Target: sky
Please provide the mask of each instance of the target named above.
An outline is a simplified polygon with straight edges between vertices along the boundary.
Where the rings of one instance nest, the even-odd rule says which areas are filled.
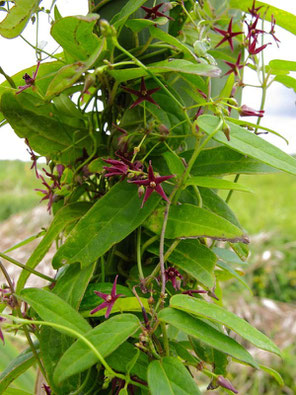
[[[296,153],[296,106],[295,108],[296,95],[293,90],[284,87],[278,83],[273,83],[268,91],[265,110],[265,115],[261,123],[262,125],[270,128],[280,133],[289,141],[289,146],[280,138],[271,134],[266,135],[262,135],[262,137],[283,150],[288,153]],[[36,63],[35,51],[20,38],[9,40],[0,37],[0,66],[11,75]],[[23,140],[18,138],[11,129],[9,125],[0,128],[0,160],[9,159],[31,160]],[[265,51],[266,64],[272,59],[282,59],[296,61],[296,37],[277,26],[276,29],[276,35],[281,41],[279,49],[276,45],[269,45]],[[73,15],[85,15],[87,12],[87,0],[58,0],[56,4],[62,16]],[[43,15],[40,19],[39,41],[39,45],[49,53],[57,48],[57,44],[50,37],[49,32],[50,28],[47,15]],[[252,88],[244,88],[243,104],[259,110],[261,97],[260,90]],[[280,0],[280,7],[296,15],[296,1],[290,0]],[[25,38],[31,42],[35,42],[35,34],[36,26],[29,23],[23,34]],[[254,73],[248,72],[246,67],[245,77],[247,81],[256,84],[253,78]],[[52,0],[42,0],[41,7],[50,8]],[[265,0],[269,5],[279,6],[279,0]],[[4,79],[0,74],[0,84]],[[248,118],[251,122],[256,120]]]

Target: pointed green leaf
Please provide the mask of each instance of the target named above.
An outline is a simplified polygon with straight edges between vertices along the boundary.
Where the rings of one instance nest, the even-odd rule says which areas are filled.
[[[280,351],[278,348],[269,338],[252,326],[246,321],[218,305],[184,295],[174,295],[170,301],[170,306],[181,310],[199,317],[206,318],[224,325],[228,327],[241,336],[252,343],[259,348],[272,352],[280,356]]]
[[[219,259],[227,263],[242,265],[243,265],[247,264],[242,260],[232,251],[228,249],[224,248],[213,247],[212,250],[217,256]]]
[[[242,230],[223,218],[205,209],[189,204],[181,204],[183,205],[173,206],[170,209],[165,235],[167,239],[184,238],[188,238],[207,237],[219,240],[229,240],[235,242],[241,241],[247,243],[248,243],[247,237],[243,234]],[[161,233],[164,212],[165,208],[159,208],[145,221],[145,226],[150,230],[157,234]]]
[[[220,146],[218,147],[213,147],[202,150],[191,170],[191,174],[194,176],[206,176],[236,174],[257,174],[275,172],[273,168],[264,164],[261,162],[233,150],[225,146]],[[181,154],[188,163],[193,151],[186,151]]]
[[[200,394],[199,388],[197,386],[194,380],[189,372],[180,361],[179,359],[172,357],[165,357],[161,360],[155,360],[151,362],[148,368],[148,385],[152,395],[158,395],[162,394],[171,395],[196,395]]]
[[[184,172],[185,168],[183,163],[179,156],[174,152],[168,151],[162,154],[162,155],[166,162],[170,172],[170,174],[173,174],[180,178]]]
[[[251,192],[249,188],[237,183],[222,179],[219,178],[207,177],[206,176],[202,177],[195,176],[190,178],[186,181],[186,186],[190,185],[194,185],[202,187],[217,189],[234,190],[238,191]]]
[[[287,72],[292,71],[296,71],[296,63],[295,61],[291,61],[279,59],[274,59],[270,61],[268,65],[269,66],[271,70],[270,70],[272,74],[277,74],[277,71],[283,71]]]
[[[8,387],[3,394],[4,395],[32,395],[32,393],[18,389],[12,387]]]
[[[146,1],[147,0],[128,0],[124,6],[122,8],[119,14],[115,15],[113,19],[111,20],[111,24],[113,24],[116,29],[117,29],[125,23],[129,16],[138,10]]]
[[[290,76],[284,75],[278,75],[272,80],[280,83],[288,88],[292,88],[296,93],[296,79]]]
[[[230,337],[219,331],[205,322],[194,317],[182,311],[179,311],[173,308],[164,308],[158,315],[159,319],[169,324],[174,326],[188,335],[195,337],[210,346],[237,359],[246,363],[258,369],[258,366],[256,362],[246,349]]]
[[[71,232],[65,243],[60,247],[53,260],[53,266],[57,267],[64,262],[69,263],[80,262],[84,268],[93,262],[111,248],[115,244],[122,240],[138,227],[155,208],[160,199],[156,193],[152,195],[142,209],[141,206],[141,201],[138,196],[136,186],[125,182],[119,182],[105,195],[95,203],[85,216],[84,215]]]
[[[218,266],[226,272],[230,274],[230,276],[235,278],[244,286],[249,290],[252,295],[252,291],[251,289],[247,283],[242,277],[239,273],[226,263],[222,261],[218,260],[217,262],[217,266]],[[216,272],[216,277],[218,278],[219,271]]]
[[[61,208],[56,214],[52,222],[45,235],[26,263],[26,267],[27,266],[34,269],[38,265],[45,255],[54,241],[58,236],[63,229],[69,224],[78,220],[82,215],[86,213],[91,206],[91,204],[84,202],[76,202],[78,203],[73,203]],[[23,289],[26,282],[30,274],[27,270],[23,270],[20,275],[17,285],[16,290],[17,293]]]
[[[227,140],[222,130],[215,134],[214,139],[219,142],[237,151],[254,158],[280,170],[296,175],[296,159],[285,153],[275,146],[264,140],[258,136],[239,126],[229,122],[229,125],[231,129],[230,134],[230,141]],[[220,121],[217,117],[209,115],[203,115],[198,118],[198,124],[205,133],[209,135],[214,131]]]
[[[157,74],[169,72],[179,72],[181,73],[198,75],[216,77],[220,75],[220,71],[217,67],[202,63],[195,63],[188,61],[184,59],[175,59],[173,60],[166,60],[154,63],[147,65],[148,68],[152,73]],[[120,83],[126,81],[130,79],[134,79],[145,76],[150,76],[143,68],[127,68],[129,69],[108,70],[108,73]]]
[[[12,8],[11,7],[6,16],[0,24],[0,33],[3,37],[8,38],[13,38],[18,36],[23,31],[31,16],[36,10],[41,0],[18,0]]]
[[[88,332],[91,328],[87,321],[70,305],[58,296],[44,289],[34,288],[26,288],[21,291],[20,294],[21,299],[27,302],[37,313],[43,320],[65,326],[78,332],[81,334]]]
[[[108,319],[88,332],[84,337],[94,345],[103,357],[110,355],[114,351],[140,328],[140,322],[136,316],[131,314],[120,314]],[[96,356],[87,345],[80,340],[77,340],[63,355],[57,365],[54,374],[54,381],[58,384],[74,374],[84,371],[99,361]]]
[[[267,373],[275,379],[282,388],[285,384],[283,379],[279,373],[275,370],[269,367],[265,366],[261,364],[259,366],[261,370],[265,371]]]

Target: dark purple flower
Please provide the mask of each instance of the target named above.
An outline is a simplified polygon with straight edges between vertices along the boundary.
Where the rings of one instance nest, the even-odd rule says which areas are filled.
[[[217,384],[218,384],[222,387],[231,391],[236,394],[238,394],[238,392],[232,385],[229,381],[222,376],[218,376],[217,380]]]
[[[257,42],[257,38],[253,38],[253,40],[249,40],[248,47],[248,51],[250,55],[255,55],[259,53],[267,47],[270,43],[265,44],[257,48],[256,47]]]
[[[151,8],[145,7],[146,6],[141,6],[141,7],[146,13],[145,19],[149,19],[153,20],[157,18],[158,17],[165,17],[171,20],[173,20],[174,19],[166,15],[165,14],[158,11],[162,6],[165,3],[161,3]]]
[[[112,309],[114,304],[119,297],[123,296],[125,295],[120,294],[116,294],[116,288],[118,276],[117,274],[116,276],[112,287],[111,294],[107,294],[97,291],[93,292],[105,301],[99,305],[89,313],[93,314],[100,310],[101,310],[107,307],[105,318],[108,318]]]
[[[4,345],[5,343],[3,333],[0,327],[0,338],[2,341]],[[4,321],[6,320],[4,318],[0,316],[0,323]]]
[[[269,33],[274,39],[276,43],[277,46],[279,47],[278,43],[281,41],[275,36],[275,29],[276,21],[273,15],[271,17],[271,29]]]
[[[133,180],[129,181],[129,182],[146,187],[145,195],[144,196],[141,207],[143,207],[144,204],[153,192],[154,191],[158,193],[162,198],[168,202],[169,201],[163,189],[160,184],[165,181],[176,176],[172,175],[168,176],[163,176],[155,177],[152,166],[150,160],[149,164],[148,173],[148,179],[142,180]]]
[[[263,34],[266,32],[263,30],[257,29],[257,24],[259,19],[259,15],[258,15],[253,22],[249,24],[246,22],[248,29],[248,33],[246,37],[247,39],[251,39],[251,38],[257,41],[258,36],[260,33]]]
[[[249,13],[254,17],[260,16],[260,14],[258,14],[258,11],[264,6],[262,6],[255,8],[255,6],[256,0],[253,0],[252,8],[248,8]]]
[[[27,83],[23,86],[19,86],[18,88],[19,90],[15,93],[18,94],[27,89],[33,86],[34,86],[37,74],[39,69],[40,63],[40,61],[38,61],[37,66],[35,72],[34,72],[32,77],[30,77],[27,73],[22,77],[25,81]]]
[[[59,165],[56,165],[56,169],[59,177],[60,179],[64,171],[65,167],[65,166],[61,164],[57,164]]]
[[[103,166],[104,170],[106,170],[106,172],[105,177],[109,177],[118,175],[122,176],[122,180],[123,179],[127,176],[129,172],[141,172],[143,166],[141,162],[137,161],[133,163],[127,159],[119,153],[115,153],[120,159],[121,160],[111,159],[103,159],[103,161],[110,165],[111,165],[111,167]]]
[[[161,89],[160,88],[160,87],[147,90],[143,76],[141,80],[140,90],[138,91],[135,90],[124,86],[122,88],[126,91],[138,97],[138,98],[129,108],[131,109],[138,105],[144,101],[147,101],[159,107],[159,106],[151,96],[151,95]]]
[[[229,44],[232,51],[233,51],[234,47],[233,46],[233,40],[232,42],[233,37],[234,37],[243,33],[244,32],[233,32],[232,29],[232,22],[233,18],[232,17],[229,23],[228,27],[229,28],[225,31],[215,27],[214,29],[215,31],[223,36],[223,39],[215,46],[217,47],[221,45],[223,43],[227,41],[228,41]]]
[[[242,116],[250,116],[263,117],[264,115],[264,110],[256,110],[249,107],[245,105],[242,105],[239,110],[239,114]]]
[[[43,384],[43,386],[42,386],[45,391],[47,395],[51,395],[52,392],[50,386],[46,385],[47,384]]]
[[[42,180],[42,185],[43,185],[47,188],[43,190],[41,189],[34,189],[44,194],[45,195],[41,200],[41,201],[48,200],[48,204],[47,209],[50,213],[51,212],[51,208],[54,200],[54,185],[51,186],[47,183],[42,175],[40,175],[40,177]]]
[[[165,276],[166,282],[171,281],[173,286],[175,290],[179,290],[180,288],[180,284],[183,277],[179,272],[178,270],[173,267],[170,267],[165,270]]]
[[[224,61],[230,68],[230,70],[224,74],[227,75],[231,75],[229,74],[234,73],[236,77],[237,76],[239,75],[239,70],[243,68],[244,66],[244,64],[240,64],[241,58],[241,53],[240,53],[235,63],[227,62],[229,61]]]
[[[28,147],[27,151],[30,155],[31,156],[32,164],[30,169],[35,169],[35,173],[37,178],[40,178],[37,167],[37,161],[39,157],[34,153],[29,143],[28,139],[25,139],[25,142]]]

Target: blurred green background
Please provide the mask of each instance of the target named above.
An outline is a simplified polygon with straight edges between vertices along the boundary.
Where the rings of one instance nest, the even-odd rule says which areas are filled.
[[[263,360],[265,364],[279,371],[285,382],[285,387],[280,387],[272,377],[244,366],[240,369],[230,370],[230,379],[241,394],[257,395],[262,394],[275,395],[286,394],[290,395],[296,394],[296,302],[296,241],[295,210],[296,182],[295,177],[280,173],[256,176],[240,176],[239,183],[248,186],[254,193],[234,192],[230,201],[230,205],[251,239],[249,264],[244,267],[245,273],[245,279],[252,289],[253,295],[239,283],[231,279],[222,286],[227,306],[251,322],[259,329],[272,337],[283,351],[283,360],[264,354],[254,355]],[[30,170],[31,164],[19,161],[0,161],[0,229],[17,216],[27,215],[30,210],[38,205],[41,197],[33,188],[42,188],[40,181],[35,178],[34,170]],[[9,359],[24,347],[25,343],[15,342],[12,336],[6,336],[7,341],[5,349],[0,343],[0,373],[7,365]],[[33,393],[34,386],[33,372],[31,369],[12,386]],[[225,198],[227,191],[219,194]],[[214,393],[222,393],[220,389]],[[230,181],[235,177],[229,177]]]

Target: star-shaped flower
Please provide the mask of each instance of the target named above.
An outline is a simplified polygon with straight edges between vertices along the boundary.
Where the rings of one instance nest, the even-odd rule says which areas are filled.
[[[151,96],[151,95],[161,89],[159,88],[161,87],[150,89],[152,90],[147,90],[143,76],[141,80],[140,90],[138,91],[135,90],[124,86],[122,88],[126,91],[138,97],[138,98],[129,108],[131,109],[138,105],[144,101],[148,101],[153,104],[159,107],[159,106]]]
[[[116,294],[116,288],[118,276],[117,274],[116,276],[112,287],[111,294],[107,294],[97,291],[93,292],[105,301],[99,305],[89,313],[93,314],[100,310],[101,310],[107,307],[105,318],[108,318],[112,309],[114,304],[119,297],[123,296],[125,295],[120,294]]]
[[[34,86],[37,74],[39,69],[40,63],[40,61],[38,61],[37,66],[35,72],[34,72],[32,77],[26,73],[25,74],[22,78],[25,80],[26,84],[22,86],[19,86],[18,88],[19,90],[15,93],[18,94],[27,89],[33,86]]]
[[[223,39],[215,46],[217,47],[221,45],[221,44],[227,41],[228,41],[231,49],[233,52],[234,47],[233,46],[233,40],[232,42],[233,37],[234,37],[243,33],[244,32],[233,32],[232,29],[232,22],[233,18],[232,17],[229,23],[228,27],[229,28],[225,31],[215,27],[214,30],[220,34],[223,35]]]
[[[123,156],[117,153],[116,155],[120,158],[120,160],[112,159],[103,159],[103,161],[110,165],[111,165],[111,167],[103,166],[104,170],[106,170],[106,172],[105,177],[109,177],[119,175],[121,175],[123,180],[126,176],[127,176],[129,172],[141,172],[143,167],[143,165],[140,161],[136,161],[133,163],[127,159]]]
[[[30,155],[31,156],[32,164],[30,169],[33,169],[34,167],[35,173],[37,178],[40,178],[40,176],[38,172],[37,165],[37,161],[39,157],[33,151],[29,143],[28,139],[25,139],[25,142],[28,147],[27,151]]]
[[[273,15],[271,17],[271,29],[269,33],[274,39],[276,43],[277,46],[279,47],[278,43],[281,41],[275,36],[275,29],[276,21]]]
[[[229,61],[224,61],[230,68],[230,70],[229,71],[224,74],[226,75],[230,75],[228,74],[234,73],[236,77],[237,76],[239,75],[239,70],[243,68],[244,66],[244,64],[240,64],[241,58],[241,53],[240,53],[235,63],[227,62]]]
[[[253,0],[252,8],[248,8],[249,13],[254,17],[256,17],[260,15],[259,13],[258,15],[258,11],[264,6],[262,6],[255,8],[255,6],[256,0]]]
[[[172,175],[155,177],[152,166],[150,160],[149,164],[148,173],[148,179],[140,180],[131,180],[127,182],[129,182],[137,184],[137,185],[146,187],[145,195],[144,196],[141,207],[143,207],[144,204],[148,199],[153,192],[154,191],[158,193],[162,198],[168,202],[169,201],[163,189],[160,184],[165,181],[176,176]]]
[[[259,53],[267,47],[270,43],[265,44],[257,48],[256,47],[257,42],[257,38],[252,39],[254,40],[249,40],[248,49],[249,54],[251,55],[255,55]]]
[[[146,6],[141,6],[141,7],[146,13],[146,15],[144,19],[149,19],[153,20],[157,18],[158,17],[165,17],[171,20],[173,20],[174,19],[166,15],[165,14],[158,11],[162,6],[165,3],[161,3],[151,8],[145,7]]]
[[[260,34],[264,34],[265,32],[264,30],[258,29],[257,28],[257,24],[259,19],[259,15],[257,15],[257,16],[253,22],[249,24],[246,22],[248,29],[248,33],[246,37],[246,39],[251,39],[251,38],[257,41],[258,35]]]
[[[34,189],[44,194],[45,195],[41,200],[41,201],[49,199],[48,200],[48,202],[47,209],[50,214],[52,206],[52,205],[54,201],[54,185],[51,186],[47,183],[42,175],[39,175],[39,176],[42,180],[42,185],[43,185],[47,188],[43,190],[41,189]]]

